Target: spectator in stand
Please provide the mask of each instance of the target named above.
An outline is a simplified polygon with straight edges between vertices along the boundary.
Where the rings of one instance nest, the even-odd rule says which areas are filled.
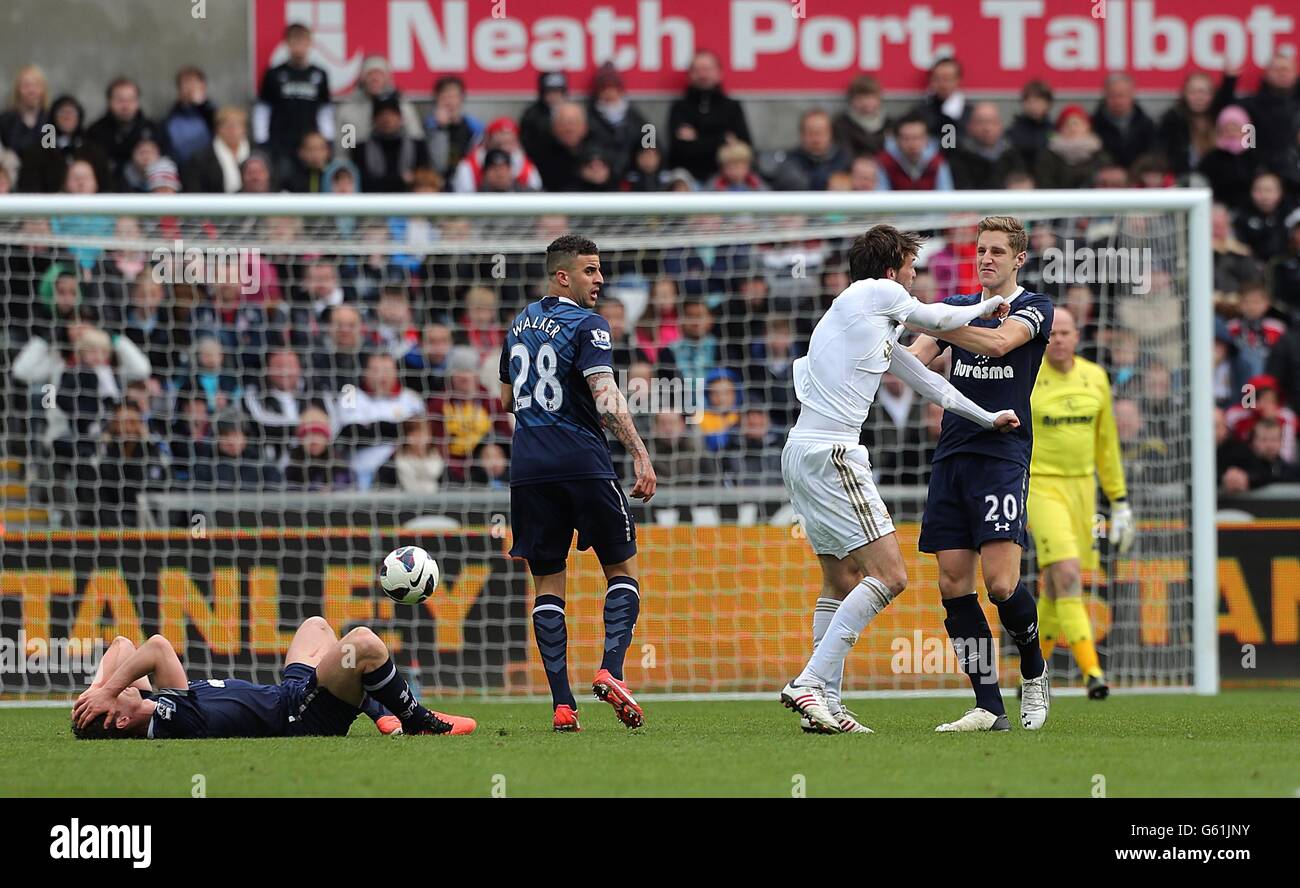
[[[702,50],[695,53],[688,73],[689,85],[685,93],[670,106],[668,124],[671,140],[668,166],[685,168],[696,181],[706,181],[717,172],[717,152],[724,142],[737,141],[753,144],[742,104],[726,95],[722,87],[722,69],[719,57],[711,51]]]
[[[1043,80],[1032,80],[1023,87],[1021,93],[1021,109],[1014,119],[1008,131],[1008,138],[1024,161],[1027,169],[1035,169],[1041,156],[1046,150],[1055,130],[1051,117],[1051,113],[1054,97],[1050,86]]]
[[[701,449],[699,439],[691,433],[682,414],[670,410],[655,414],[653,421],[653,434],[645,441],[659,485],[681,486],[697,483],[700,477]]]
[[[533,157],[543,146],[549,137],[552,125],[552,113],[555,106],[569,100],[569,89],[567,77],[561,72],[539,72],[538,81],[538,98],[525,109],[515,131],[524,152]]]
[[[402,97],[395,85],[388,60],[381,55],[369,55],[363,60],[359,80],[346,101],[340,103],[337,113],[337,127],[340,134],[351,133],[356,145],[371,138],[371,127],[375,105],[381,101],[392,100],[398,104],[401,117],[401,129],[407,137],[416,140],[424,140],[425,134],[419,114],[413,103]]]
[[[449,367],[448,362],[453,343],[452,331],[445,323],[431,323],[425,325],[422,331],[419,350],[406,353],[407,385],[426,396],[440,395],[447,390]]]
[[[96,518],[101,527],[139,528],[140,520],[137,504],[139,495],[148,492],[161,493],[166,489],[169,477],[168,461],[161,445],[150,437],[138,408],[125,402],[118,405],[109,424],[108,440],[101,452],[95,469],[83,465],[81,481],[88,487],[93,486],[97,503]]]
[[[1156,147],[1156,126],[1152,119],[1136,102],[1136,86],[1130,74],[1118,72],[1108,75],[1103,86],[1102,99],[1092,117],[1093,130],[1101,140],[1104,149],[1112,159],[1127,168],[1131,167],[1138,158]]]
[[[1238,214],[1235,225],[1235,233],[1240,240],[1250,248],[1254,257],[1263,264],[1286,252],[1288,242],[1286,220],[1293,208],[1286,200],[1280,178],[1272,172],[1260,172],[1252,179],[1249,201]]]
[[[611,62],[605,62],[596,72],[587,108],[587,122],[598,144],[605,146],[613,178],[620,181],[631,166],[635,154],[641,146],[648,131],[646,117],[629,101],[623,79]]]
[[[210,415],[217,415],[238,404],[242,396],[242,387],[238,377],[228,372],[225,363],[225,351],[219,339],[212,335],[204,335],[199,338],[195,351],[193,372],[180,386],[180,395],[187,398],[200,397],[206,398]]]
[[[867,191],[888,190],[889,186],[887,178],[883,175],[880,165],[874,156],[861,155],[854,158],[849,168],[850,184],[850,190],[857,191]]]
[[[90,244],[70,246],[67,251],[75,261],[83,276],[89,277],[104,255],[104,248],[93,245],[100,239],[110,236],[116,226],[112,216],[79,214],[51,217],[51,230],[55,235],[88,239]],[[97,194],[100,190],[96,174],[92,165],[84,160],[75,160],[68,166],[63,190],[68,194],[87,195]]]
[[[14,78],[9,106],[0,115],[0,144],[20,157],[32,147],[39,144],[43,126],[51,120],[48,81],[42,69],[33,63],[19,68]]]
[[[1128,169],[1112,160],[1107,159],[1096,168],[1091,186],[1096,189],[1125,189],[1130,187],[1134,184],[1131,180]]]
[[[177,99],[162,123],[163,137],[170,148],[168,154],[182,167],[199,151],[210,145],[213,138],[215,109],[208,97],[206,76],[202,70],[194,66],[183,66],[176,75]]]
[[[886,140],[886,148],[876,157],[891,190],[897,191],[914,190],[929,190],[948,191],[954,188],[952,173],[940,149],[938,141],[930,137],[926,119],[912,112],[898,121],[895,136]]]
[[[511,158],[507,153],[499,149],[493,149],[485,153],[482,170],[482,177],[478,189],[480,193],[503,193],[524,192],[529,190],[515,179],[511,164]]]
[[[510,118],[503,117],[493,120],[487,127],[484,140],[472,149],[458,165],[452,180],[452,190],[459,193],[473,193],[479,190],[487,151],[494,149],[505,151],[511,157],[511,167],[516,181],[528,191],[539,191],[542,187],[542,179],[537,167],[520,146],[518,126]]]
[[[1292,211],[1285,221],[1285,225],[1289,233],[1288,249],[1274,258],[1270,273],[1273,284],[1273,300],[1276,308],[1283,311],[1289,317],[1292,327],[1300,325],[1300,208]]]
[[[86,137],[97,144],[109,161],[111,178],[105,184],[105,190],[118,190],[122,185],[123,175],[138,142],[143,139],[150,139],[159,144],[161,154],[170,150],[161,127],[144,115],[141,109],[139,87],[132,79],[119,77],[110,82],[106,92],[108,111],[86,130]]]
[[[1297,63],[1292,46],[1277,50],[1267,65],[1257,92],[1252,96],[1242,97],[1237,102],[1257,125],[1257,162],[1264,167],[1276,166],[1295,139],[1295,134],[1292,128],[1300,109],[1300,79],[1297,75]],[[1233,95],[1237,79],[1237,72],[1228,72],[1223,88]]]
[[[1226,414],[1226,420],[1234,435],[1243,442],[1250,442],[1255,426],[1264,421],[1277,423],[1283,431],[1280,455],[1289,462],[1294,462],[1297,451],[1296,433],[1300,428],[1300,423],[1295,412],[1283,402],[1278,380],[1269,374],[1260,374],[1250,378],[1239,390],[1242,395],[1238,402],[1229,407]]]
[[[727,447],[740,422],[740,395],[732,371],[723,369],[710,371],[706,379],[705,398],[706,404],[700,416],[699,429],[705,448],[710,453],[719,453]]]
[[[207,405],[206,398],[199,396],[190,398],[177,398],[173,417],[166,440],[171,459],[172,480],[186,487],[198,486],[201,473],[199,467],[213,459],[215,452],[215,431]]]
[[[1227,422],[1225,410],[1217,406],[1214,411],[1216,458],[1216,475],[1220,480],[1220,484],[1224,485],[1224,476],[1229,467],[1242,465],[1244,460],[1249,458],[1249,447],[1232,434]]]
[[[1198,168],[1202,159],[1216,147],[1216,118],[1231,99],[1230,92],[1216,91],[1212,77],[1203,72],[1193,72],[1185,78],[1178,101],[1163,114],[1157,127],[1157,144],[1168,160],[1175,175],[1181,178]]]
[[[1255,153],[1250,149],[1254,138],[1246,129],[1251,126],[1251,117],[1240,105],[1229,105],[1219,112],[1216,124],[1215,147],[1202,157],[1197,170],[1209,183],[1216,201],[1236,210],[1246,202],[1255,169]]]
[[[327,491],[347,488],[352,485],[352,478],[345,461],[336,451],[334,445],[334,434],[328,414],[322,408],[310,407],[302,413],[296,432],[297,442],[289,448],[284,473],[287,489],[303,491]]]
[[[850,83],[847,93],[847,106],[834,118],[833,127],[835,142],[852,157],[878,154],[884,147],[887,119],[883,108],[882,91],[876,78],[867,74],[860,74]]]
[[[469,482],[476,486],[505,491],[509,489],[509,459],[505,448],[497,441],[489,439],[480,443],[475,450],[469,476]]]
[[[471,346],[478,355],[481,363],[489,363],[495,366],[495,359],[499,356],[505,336],[504,326],[501,321],[498,295],[493,289],[482,286],[475,286],[466,291],[463,298],[465,308],[460,320],[461,328],[455,338],[457,345]]]
[[[1140,156],[1130,169],[1130,177],[1133,187],[1144,188],[1172,188],[1177,184],[1174,174],[1164,154],[1156,151]]]
[[[319,392],[330,397],[339,397],[348,386],[356,387],[362,373],[365,342],[364,328],[360,312],[350,304],[336,306],[329,314],[327,337],[317,341],[311,354],[313,386]]]
[[[726,444],[722,456],[722,481],[729,486],[782,486],[781,450],[785,437],[773,429],[768,411],[762,403],[749,403],[741,414],[740,424]]]
[[[122,317],[122,334],[145,354],[152,368],[152,372],[162,379],[169,379],[182,363],[176,355],[177,346],[188,346],[188,332],[177,329],[171,305],[166,302],[162,284],[154,280],[152,270],[144,269],[139,272],[131,285],[129,302]]]
[[[373,333],[380,347],[405,367],[407,356],[412,352],[418,352],[421,334],[410,299],[407,286],[402,283],[389,283],[381,287],[373,318]]]
[[[961,64],[954,58],[944,57],[935,62],[929,70],[928,89],[926,97],[912,109],[909,115],[918,115],[925,122],[929,136],[944,145],[950,145],[965,135],[971,108],[961,88],[963,73]],[[950,134],[953,141],[945,141],[944,136]]]
[[[673,353],[675,362],[683,378],[689,382],[707,378],[715,369],[718,357],[718,341],[713,333],[714,319],[706,301],[697,297],[686,299],[682,311],[682,318],[679,325],[680,337],[671,343],[670,347]]]
[[[552,114],[552,127],[550,137],[544,139],[534,158],[546,190],[554,192],[567,192],[607,190],[614,186],[612,165],[609,159],[610,147],[589,130],[586,112],[577,102],[562,102],[554,107]]]
[[[658,192],[667,191],[672,180],[670,172],[663,167],[663,154],[657,146],[652,145],[648,147],[639,147],[635,153],[632,167],[628,170],[620,184],[621,190],[635,192]]]
[[[800,355],[794,340],[794,327],[788,317],[768,317],[760,338],[751,345],[747,359],[742,365],[745,388],[745,400],[751,404],[765,403],[772,425],[782,434],[792,426],[798,408],[794,397],[793,362]]]
[[[1266,373],[1278,380],[1282,393],[1289,402],[1300,404],[1300,316],[1295,316],[1287,333],[1272,345],[1266,364]]]
[[[704,191],[767,191],[768,187],[752,168],[753,160],[753,150],[744,142],[729,142],[719,148],[718,155],[719,173],[705,185]]]
[[[397,362],[391,355],[374,352],[366,355],[361,387],[350,397],[340,398],[335,415],[340,428],[338,441],[347,443],[352,449],[350,468],[359,488],[364,490],[370,486],[375,474],[394,454],[400,437],[400,423],[425,414],[425,402],[416,392],[401,385]]]
[[[952,295],[979,292],[981,288],[978,272],[977,242],[978,232],[974,226],[964,226],[947,230],[942,248],[927,260],[926,266],[934,275],[936,290],[940,293]]]
[[[466,345],[453,348],[449,360],[450,387],[445,394],[432,396],[429,401],[429,413],[433,420],[435,441],[439,443],[447,460],[449,480],[459,483],[467,482],[475,451],[481,442],[492,435],[508,440],[512,433],[509,415],[502,410],[499,399],[481,385],[479,355]]]
[[[402,423],[402,438],[400,444],[390,459],[376,472],[372,486],[378,488],[399,489],[406,493],[432,496],[438,493],[446,464],[434,445],[430,420],[425,415],[409,419]]]
[[[997,105],[991,102],[973,103],[964,136],[958,140],[957,148],[948,155],[955,187],[959,189],[990,189],[999,187],[1013,171],[1024,170],[1024,162],[1019,153],[1005,135],[1003,123]]]
[[[251,421],[253,440],[261,447],[268,448],[279,457],[284,455],[292,442],[301,418],[310,406],[325,406],[320,398],[315,395],[303,373],[302,364],[296,351],[289,349],[277,349],[267,356],[265,369],[260,381],[255,381],[246,388],[242,405]]]
[[[128,381],[148,379],[151,371],[146,357],[128,341],[119,340],[116,347],[108,334],[95,327],[78,327],[75,340],[75,364],[64,369],[57,388],[55,402],[69,423],[70,437],[53,442],[55,455],[69,465],[76,459],[90,456],[114,407],[125,400],[125,386]]]
[[[214,119],[215,135],[207,145],[197,150],[182,166],[184,190],[191,193],[236,193],[242,188],[241,166],[250,154],[250,145],[247,136],[247,113],[241,108],[226,105],[216,112]]]
[[[107,156],[94,140],[90,140],[84,130],[84,112],[79,102],[71,96],[59,96],[51,105],[49,121],[54,127],[54,146],[47,148],[40,139],[30,145],[22,155],[17,190],[23,192],[55,193],[63,189],[69,166],[76,161],[84,161],[92,166],[97,182],[110,182],[111,171]]]
[[[1111,158],[1105,153],[1102,141],[1093,131],[1087,112],[1080,105],[1070,105],[1063,109],[1057,119],[1056,132],[1050,137],[1047,148],[1040,153],[1035,170],[1035,179],[1041,188],[1080,188],[1089,186],[1100,168],[1111,162]]]
[[[1248,454],[1234,461],[1222,475],[1222,488],[1225,493],[1242,493],[1276,483],[1300,483],[1300,471],[1294,463],[1283,456],[1286,433],[1281,423],[1274,419],[1265,418],[1255,423],[1250,434],[1250,446]]]
[[[371,133],[367,140],[357,144],[352,158],[360,170],[362,190],[368,193],[399,192],[409,191],[417,168],[431,168],[431,161],[423,138],[412,138],[403,131],[402,114],[399,101],[392,96],[374,101]]]
[[[238,193],[249,194],[265,194],[272,193],[277,190],[276,179],[273,160],[261,150],[252,150],[240,166],[241,186]]]
[[[325,193],[330,190],[326,180],[326,172],[331,160],[331,143],[317,132],[310,132],[303,137],[289,175],[285,183],[286,190],[296,193]]]
[[[317,130],[329,140],[335,136],[334,112],[327,72],[309,61],[312,45],[312,34],[310,28],[298,23],[291,23],[286,28],[284,38],[288,51],[288,59],[279,65],[268,69],[263,77],[253,115],[253,142],[268,149],[275,167],[276,178],[285,178],[292,158],[306,133]]]
[[[121,172],[121,189],[127,192],[146,193],[150,190],[147,183],[149,167],[162,158],[161,150],[156,142],[151,138],[144,138],[137,142],[129,162]]]
[[[483,136],[484,126],[482,122],[464,111],[466,89],[464,81],[457,75],[444,75],[434,83],[434,103],[430,114],[425,118],[424,129],[433,168],[446,179],[450,178],[459,164],[469,153],[472,148]]]
[[[1233,229],[1230,210],[1223,204],[1216,202],[1212,209],[1212,242],[1214,253],[1214,286],[1216,302],[1228,299],[1235,302],[1236,295],[1245,283],[1262,278],[1262,268],[1252,255],[1250,248],[1237,239]]]
[[[786,152],[779,152],[775,158],[776,167],[773,177],[774,186],[781,190],[826,190],[829,177],[835,172],[846,171],[850,166],[852,155],[834,141],[832,120],[829,113],[819,107],[805,111],[800,118],[800,142],[798,147]]]
[[[1087,360],[1097,362],[1101,337],[1100,328],[1095,315],[1095,295],[1091,286],[1086,283],[1073,283],[1066,287],[1064,297],[1065,306],[1074,320],[1078,334],[1078,347],[1076,353]]]
[[[277,466],[267,460],[266,455],[260,447],[249,441],[242,417],[237,414],[217,420],[216,424],[217,436],[214,458],[206,466],[201,463],[196,467],[196,482],[202,486],[208,479],[204,475],[210,475],[210,483],[216,490],[234,492],[260,492],[277,490],[283,483],[283,478]]]

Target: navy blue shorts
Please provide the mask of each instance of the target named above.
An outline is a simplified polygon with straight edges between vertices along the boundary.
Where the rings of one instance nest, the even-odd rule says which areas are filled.
[[[1010,540],[1023,547],[1027,546],[1026,504],[1028,469],[1013,461],[970,453],[957,453],[933,464],[918,546],[921,551],[929,553],[954,549],[978,551],[985,543],[995,540]]]
[[[304,663],[292,663],[285,666],[279,686],[289,719],[287,736],[345,736],[360,710],[336,697],[327,690],[318,686],[315,668]]]
[[[603,565],[617,564],[636,555],[636,529],[629,502],[616,481],[612,479],[580,479],[513,486],[511,490],[511,524],[513,535],[512,556],[526,558],[535,577],[557,573],[564,569],[575,530],[578,534],[578,550],[593,549]]]

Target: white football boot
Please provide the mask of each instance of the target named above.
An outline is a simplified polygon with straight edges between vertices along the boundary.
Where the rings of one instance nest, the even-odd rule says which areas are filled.
[[[968,711],[959,719],[949,723],[942,724],[936,727],[936,732],[997,732],[1010,730],[1010,723],[1005,715],[996,715],[982,708],[975,708]]]
[[[857,715],[846,707],[841,706],[837,709],[832,708],[832,714],[838,722],[840,727],[839,733],[874,733],[873,729],[859,722]],[[808,717],[801,717],[801,729],[806,733],[834,733],[814,724]]]
[[[808,719],[811,724],[824,729],[828,733],[840,733],[839,721],[832,715],[826,696],[826,688],[820,685],[811,685],[803,687],[796,687],[788,683],[780,694],[781,702],[788,708]]]
[[[1021,686],[1020,718],[1022,727],[1027,730],[1037,730],[1042,728],[1048,717],[1050,706],[1050,692],[1049,669],[1045,668],[1042,675],[1035,679],[1022,679]]]

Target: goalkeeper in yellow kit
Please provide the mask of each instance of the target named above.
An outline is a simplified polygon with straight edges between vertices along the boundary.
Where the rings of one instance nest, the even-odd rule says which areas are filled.
[[[1034,444],[1031,462],[1027,517],[1043,579],[1038,605],[1039,634],[1045,658],[1049,659],[1058,637],[1063,635],[1087,681],[1088,697],[1103,700],[1109,692],[1093,641],[1090,623],[1082,601],[1081,569],[1096,569],[1099,561],[1093,538],[1097,477],[1111,505],[1110,542],[1122,555],[1132,547],[1136,529],[1127,496],[1108,376],[1101,367],[1074,354],[1079,342],[1078,327],[1067,309],[1057,308],[1050,338],[1031,398]]]

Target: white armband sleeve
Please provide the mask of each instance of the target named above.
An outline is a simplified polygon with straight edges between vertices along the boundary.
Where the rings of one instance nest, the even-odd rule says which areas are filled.
[[[993,429],[996,414],[986,411],[961,393],[945,378],[923,366],[918,358],[904,348],[895,347],[891,355],[890,372],[927,400],[959,415],[988,429]]]
[[[917,302],[906,319],[907,324],[940,333],[955,330],[984,315],[990,311],[990,299],[967,306],[954,306],[943,303],[934,303],[930,304]],[[991,297],[998,300],[1003,297]]]

